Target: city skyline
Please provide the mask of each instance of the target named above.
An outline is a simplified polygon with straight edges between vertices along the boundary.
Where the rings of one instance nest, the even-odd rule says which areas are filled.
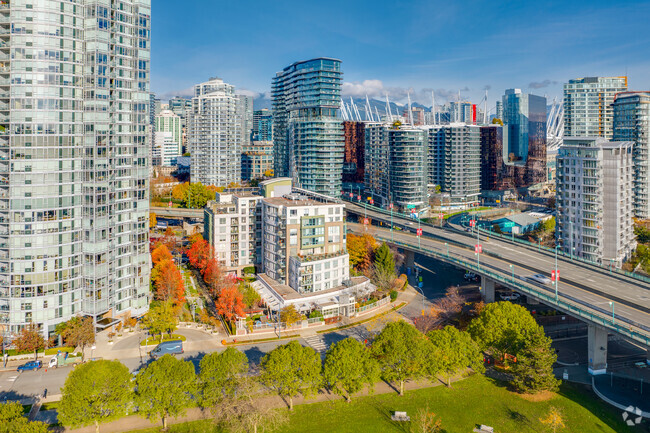
[[[180,37],[175,32],[153,32],[152,57],[152,89],[162,100],[177,95],[188,95],[193,84],[215,75],[234,85],[241,92],[269,101],[271,77],[286,65],[302,59],[326,56],[342,59],[344,67],[343,96],[375,97],[383,100],[385,92],[394,102],[404,102],[408,89],[414,101],[430,106],[431,90],[435,90],[437,104],[456,99],[459,89],[463,98],[478,102],[489,87],[489,108],[491,112],[506,88],[517,87],[527,92],[561,100],[563,82],[585,76],[630,76],[630,89],[642,90],[650,87],[650,76],[643,73],[649,62],[636,54],[650,41],[650,36],[642,32],[641,20],[650,10],[649,2],[627,2],[608,5],[601,1],[510,5],[492,2],[488,6],[478,5],[464,9],[457,5],[416,2],[405,7],[379,2],[356,2],[352,4],[329,4],[327,10],[320,5],[302,4],[298,8],[289,4],[227,3],[197,1],[180,8],[165,8],[169,0],[160,0],[153,6],[158,28],[171,28],[176,21],[189,24]],[[216,16],[245,17],[245,26],[240,19],[222,20],[219,26],[212,25]],[[178,55],[169,57],[170,50]]]

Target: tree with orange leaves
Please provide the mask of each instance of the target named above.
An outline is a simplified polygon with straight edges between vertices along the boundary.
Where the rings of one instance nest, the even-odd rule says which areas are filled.
[[[221,290],[217,299],[215,302],[215,306],[217,313],[223,316],[227,320],[231,321],[239,317],[244,317],[244,306],[242,293],[238,291],[237,287],[233,285],[229,287],[225,287]]]
[[[212,250],[210,244],[206,240],[202,239],[195,242],[190,248],[187,253],[189,260],[190,264],[195,268],[203,273],[207,266],[209,261],[212,256]]]
[[[209,260],[206,267],[203,272],[203,278],[212,295],[215,296],[225,287],[233,284],[233,280],[227,277],[218,261],[214,258]]]
[[[157,300],[167,301],[172,300],[174,303],[179,304],[185,302],[185,289],[183,280],[180,271],[173,262],[174,261],[168,259],[159,262],[152,271],[152,277],[156,290],[155,296]]]
[[[173,258],[169,250],[166,245],[162,244],[157,244],[155,248],[151,253],[152,263],[155,266],[160,262],[164,260],[172,260]]]

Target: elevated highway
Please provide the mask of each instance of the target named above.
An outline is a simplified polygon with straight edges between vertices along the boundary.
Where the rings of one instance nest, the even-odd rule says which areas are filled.
[[[352,223],[347,223],[350,231],[362,233],[367,231],[377,238],[394,244],[408,251],[415,252],[447,262],[481,275],[483,295],[489,301],[494,300],[494,284],[498,283],[581,319],[590,324],[590,359],[593,363],[592,371],[601,372],[605,369],[599,362],[606,353],[607,333],[617,334],[650,349],[650,284],[640,279],[617,273],[601,267],[558,256],[557,264],[561,277],[557,290],[554,284],[542,284],[526,278],[534,274],[543,274],[550,277],[556,258],[552,252],[516,244],[481,231],[478,242],[482,248],[482,253],[476,254],[477,235],[448,226],[444,228],[421,224],[422,234],[419,240],[415,234],[419,223],[415,220],[397,214],[392,215],[392,226],[398,228],[391,231],[391,216],[383,211],[378,211],[351,203],[346,203],[346,212],[362,217],[367,216],[374,223],[381,223],[381,227]]]
[[[165,218],[186,219],[204,219],[204,213],[203,209],[188,209],[180,208],[158,207],[150,207],[150,212],[155,213],[157,216]]]

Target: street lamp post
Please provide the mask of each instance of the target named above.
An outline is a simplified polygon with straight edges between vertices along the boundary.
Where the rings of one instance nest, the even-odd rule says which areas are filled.
[[[512,280],[514,283],[515,278],[514,271],[514,266],[511,264],[509,265],[512,273]]]
[[[479,228],[475,221],[477,240],[476,248],[477,262],[477,267],[481,268],[480,267],[480,245],[479,232]]]
[[[554,284],[555,282],[555,293],[556,301],[558,301],[559,297],[558,293],[559,283],[559,275],[557,261],[558,246],[556,242],[555,249],[555,279]]]
[[[420,250],[421,246],[420,242],[421,236],[421,229],[420,218],[418,214],[418,232],[417,230],[418,236],[418,247]]]
[[[447,253],[447,257],[449,257],[449,247],[447,242],[445,242],[446,249]]]
[[[419,286],[419,282],[418,281],[417,287],[420,292],[421,292],[422,296],[422,315],[424,315],[425,308],[424,305],[425,301],[425,297],[423,291]]]
[[[615,313],[614,302],[612,301],[608,303],[611,305],[612,309],[612,323],[614,326],[615,322]]]
[[[391,239],[392,243],[394,241],[393,222],[393,207],[394,207],[393,203],[390,203],[389,206],[390,210],[391,224]]]

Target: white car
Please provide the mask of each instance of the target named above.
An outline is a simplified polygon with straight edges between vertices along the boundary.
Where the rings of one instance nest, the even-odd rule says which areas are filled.
[[[515,301],[519,299],[521,295],[518,293],[514,292],[512,293],[504,293],[500,294],[500,298],[505,301]]]
[[[57,366],[57,357],[55,356],[50,359],[48,364],[48,368],[52,368]]]
[[[536,274],[526,277],[527,279],[543,284],[551,284],[551,279],[548,277],[542,274]]]

